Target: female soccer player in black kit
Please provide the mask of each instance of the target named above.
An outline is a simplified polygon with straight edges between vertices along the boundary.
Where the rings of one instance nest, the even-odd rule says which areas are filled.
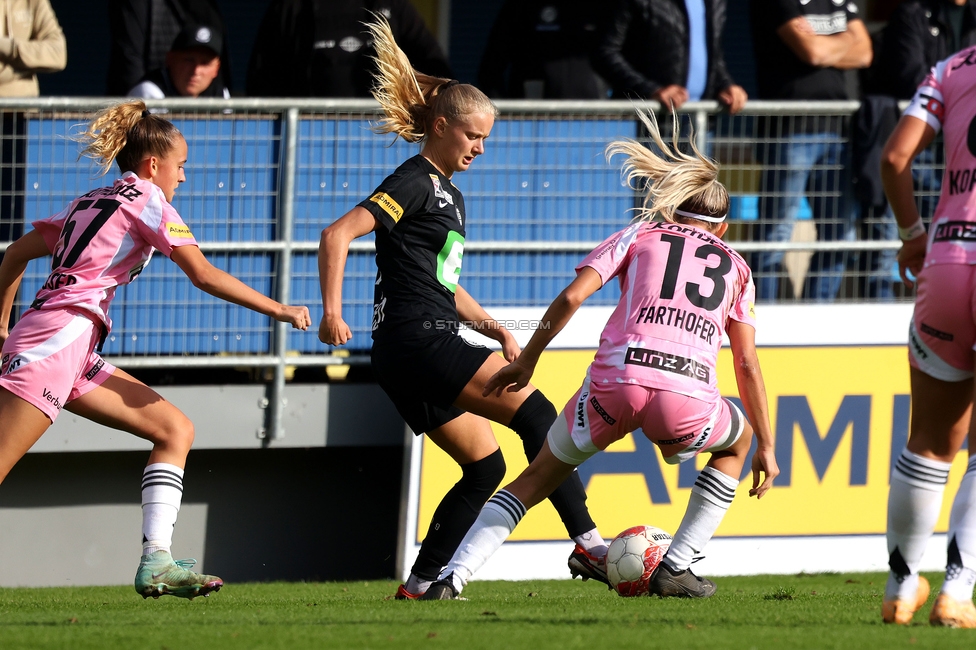
[[[339,346],[348,342],[352,333],[342,317],[342,278],[350,242],[375,231],[377,275],[375,288],[371,359],[374,375],[409,426],[449,454],[461,467],[462,477],[440,502],[407,582],[398,588],[397,599],[418,599],[445,566],[484,504],[504,478],[505,464],[488,419],[509,427],[520,436],[529,461],[540,451],[557,410],[538,389],[482,397],[485,381],[521,352],[511,333],[492,319],[458,282],[465,239],[465,211],[463,195],[450,181],[455,172],[464,172],[482,152],[498,111],[488,98],[473,86],[417,73],[395,42],[386,21],[380,17],[369,27],[375,39],[378,71],[373,93],[387,116],[374,127],[378,133],[393,133],[407,141],[423,143],[421,153],[405,161],[366,199],[323,231],[319,248],[319,268],[324,310],[318,337],[325,343]],[[573,574],[606,582],[605,571],[599,561],[605,546],[585,505],[586,494],[575,472],[550,498],[576,545],[568,563]],[[505,360],[486,348],[468,343],[457,333],[462,320],[501,344]]]

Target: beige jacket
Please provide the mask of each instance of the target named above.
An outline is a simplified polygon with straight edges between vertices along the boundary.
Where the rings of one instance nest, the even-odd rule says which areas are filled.
[[[0,0],[0,79],[0,97],[30,97],[40,95],[36,73],[55,72],[65,69],[67,61],[66,39],[48,0]]]

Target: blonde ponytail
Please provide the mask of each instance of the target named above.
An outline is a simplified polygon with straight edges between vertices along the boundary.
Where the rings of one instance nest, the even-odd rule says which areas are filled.
[[[143,100],[131,100],[105,109],[96,114],[81,133],[71,139],[86,145],[80,154],[95,161],[102,175],[106,174],[116,159],[121,172],[134,170],[147,155],[163,156],[169,152],[181,136],[178,129],[168,120],[149,113]]]
[[[377,71],[374,76],[373,97],[380,103],[386,116],[372,128],[377,134],[393,133],[409,142],[421,142],[426,138],[435,119],[442,116],[451,121],[468,114],[482,112],[497,117],[497,109],[486,95],[473,86],[444,78],[425,75],[413,69],[408,58],[396,43],[388,21],[382,15],[374,14],[375,21],[366,25],[373,39]]]
[[[622,169],[629,187],[646,192],[642,207],[638,209],[635,221],[649,221],[659,217],[670,222],[676,222],[675,210],[717,218],[725,217],[729,208],[728,190],[718,181],[718,164],[701,153],[696,145],[692,128],[689,138],[692,154],[686,154],[679,149],[680,130],[677,115],[673,113],[674,125],[671,143],[664,143],[655,114],[638,109],[636,114],[647,129],[652,141],[651,149],[631,139],[613,141],[606,148],[607,160],[620,153],[626,157]],[[676,219],[684,222],[684,216]]]

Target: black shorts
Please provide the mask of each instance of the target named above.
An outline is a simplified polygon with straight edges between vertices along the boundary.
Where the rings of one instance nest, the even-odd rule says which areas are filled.
[[[470,343],[454,333],[445,333],[408,341],[374,342],[371,352],[371,363],[375,379],[391,399],[401,416],[416,434],[426,433],[460,416],[464,411],[452,405],[463,389],[493,352],[486,347]]]

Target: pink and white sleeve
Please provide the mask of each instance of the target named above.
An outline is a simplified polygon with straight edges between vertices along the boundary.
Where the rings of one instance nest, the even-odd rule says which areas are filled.
[[[938,133],[941,129],[945,118],[945,109],[943,93],[943,81],[945,72],[949,59],[940,62],[933,67],[918,88],[910,104],[903,114],[912,116],[925,122]]]
[[[44,240],[48,250],[53,252],[60,238],[63,227],[71,206],[70,205],[62,211],[50,217],[32,222],[32,227],[40,233]]]
[[[755,287],[751,271],[748,267],[743,264],[745,268],[740,270],[740,277],[742,280],[741,289],[731,307],[728,318],[750,325],[754,328],[756,327],[755,306]]]
[[[198,244],[189,228],[175,209],[167,202],[157,197],[153,197],[146,205],[137,220],[141,233],[149,244],[168,257],[174,248],[182,246]]]
[[[585,267],[589,267],[598,272],[604,285],[620,271],[625,266],[631,246],[636,240],[641,224],[637,223],[610,236],[577,265],[576,269],[577,273]]]

